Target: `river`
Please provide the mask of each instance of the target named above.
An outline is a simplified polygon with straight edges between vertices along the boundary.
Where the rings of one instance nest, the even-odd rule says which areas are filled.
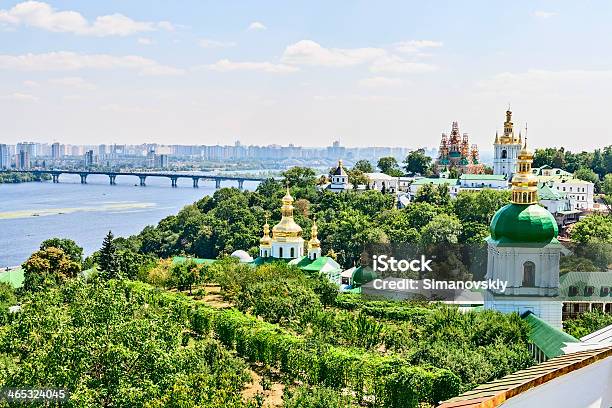
[[[115,236],[127,236],[140,232],[146,225],[153,225],[166,216],[177,213],[182,207],[215,192],[214,181],[200,180],[199,188],[193,188],[191,178],[179,179],[177,188],[170,187],[170,179],[164,178],[148,177],[146,187],[134,186],[139,182],[137,177],[118,175],[115,186],[110,186],[108,176],[98,175],[88,175],[86,186],[81,184],[79,176],[63,174],[58,185],[48,182],[34,182],[14,184],[0,184],[0,267],[15,266],[26,260],[39,246],[43,240],[53,237],[73,238],[87,255],[100,248],[103,238],[110,229]],[[244,188],[251,190],[256,187],[257,182],[244,182]],[[237,186],[237,181],[223,181],[222,186],[226,187]]]

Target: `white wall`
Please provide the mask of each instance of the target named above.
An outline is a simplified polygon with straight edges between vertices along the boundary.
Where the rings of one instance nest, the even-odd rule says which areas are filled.
[[[612,407],[612,356],[605,359],[559,377],[525,392],[504,402],[500,407],[507,408],[531,408],[535,407],[544,408],[552,407],[567,408],[607,408]]]

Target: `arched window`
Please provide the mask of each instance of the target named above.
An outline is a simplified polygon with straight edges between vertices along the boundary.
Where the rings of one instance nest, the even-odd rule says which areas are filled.
[[[294,247],[290,248],[290,257],[293,258],[295,257],[294,248],[292,248]]]
[[[506,159],[507,157],[507,150],[503,149],[505,150],[502,150],[502,154],[501,157],[502,159]]]
[[[523,264],[523,279],[522,286],[525,287],[534,287],[535,285],[535,265],[532,261],[528,261]]]
[[[316,260],[317,256],[317,253],[313,253],[313,260]]]
[[[282,258],[283,256],[283,249],[281,246],[279,249],[279,258]]]

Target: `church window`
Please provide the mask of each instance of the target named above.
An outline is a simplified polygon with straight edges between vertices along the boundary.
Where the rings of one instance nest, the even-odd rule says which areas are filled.
[[[503,149],[505,150],[502,150],[502,157],[500,158],[505,159],[507,158],[507,150]]]
[[[283,247],[279,248],[279,258],[282,258],[283,256],[283,248],[281,248]]]
[[[293,258],[295,257],[294,248],[290,248],[290,257]]]
[[[534,287],[535,285],[535,265],[532,261],[528,261],[523,264],[523,281],[522,286],[527,287]]]
[[[316,260],[317,258],[317,254],[315,253],[313,253],[313,260]]]

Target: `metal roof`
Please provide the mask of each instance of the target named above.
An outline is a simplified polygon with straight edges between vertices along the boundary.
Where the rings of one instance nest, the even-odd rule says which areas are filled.
[[[575,343],[580,341],[572,336],[552,326],[531,312],[527,312],[522,317],[527,322],[530,327],[529,337],[529,341],[534,344],[544,353],[547,358],[553,358],[564,354],[563,349],[568,343]]]
[[[569,272],[560,276],[559,299],[565,301],[607,302],[612,302],[612,272]],[[593,287],[593,293],[589,296],[585,290],[588,287]],[[572,296],[570,294],[570,287],[576,287],[576,294]],[[608,288],[608,293],[604,296],[605,292],[601,288]]]
[[[543,384],[567,374],[588,366],[604,359],[612,357],[612,346],[604,348],[584,351],[565,355],[551,359],[545,362],[514,373],[497,380],[481,385],[472,390],[443,402],[437,408],[489,408],[498,407],[511,398],[517,396]]]

